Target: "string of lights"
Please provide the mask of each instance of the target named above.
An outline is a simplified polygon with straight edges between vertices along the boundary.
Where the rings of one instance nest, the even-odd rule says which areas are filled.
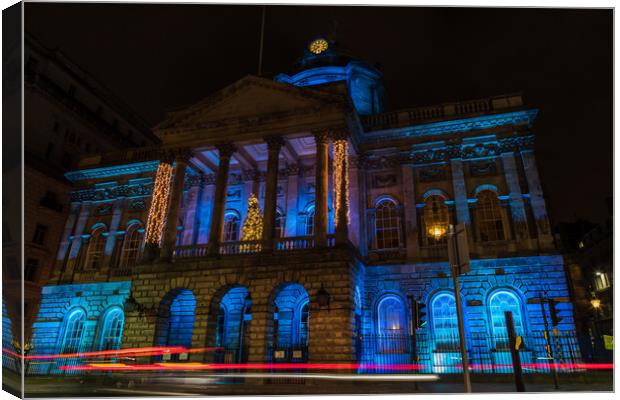
[[[334,219],[336,228],[339,224],[340,220],[340,209],[344,204],[348,214],[348,188],[349,184],[348,179],[348,162],[347,153],[348,155],[347,141],[343,139],[334,140],[334,156],[333,160],[334,166]],[[347,214],[344,223],[347,224],[348,216]]]
[[[161,162],[157,170],[153,192],[151,206],[149,210],[145,235],[145,243],[152,244],[160,244],[162,237],[162,232],[168,206],[169,198],[170,186],[172,175],[172,164]]]

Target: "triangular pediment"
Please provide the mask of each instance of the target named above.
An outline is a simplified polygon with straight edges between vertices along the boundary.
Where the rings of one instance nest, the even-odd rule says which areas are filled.
[[[196,104],[175,112],[169,113],[165,121],[157,126],[155,130],[175,130],[194,127],[215,121],[240,120],[246,119],[250,120],[261,119],[261,116],[278,115],[284,115],[305,109],[318,109],[340,104],[344,104],[348,101],[344,90],[340,93],[332,88],[325,90],[315,88],[299,87],[253,76],[247,76]]]

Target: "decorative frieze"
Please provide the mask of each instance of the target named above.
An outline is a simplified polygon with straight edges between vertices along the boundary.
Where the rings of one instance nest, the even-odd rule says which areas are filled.
[[[469,170],[470,176],[477,177],[497,175],[497,166],[496,161],[493,160],[489,161],[485,161],[473,162],[469,163]]]
[[[151,182],[147,184],[137,184],[132,185],[128,184],[110,187],[81,190],[75,191],[70,193],[70,202],[96,201],[113,200],[122,197],[146,197],[151,195],[153,187]]]
[[[397,183],[397,179],[394,173],[388,174],[374,174],[372,177],[372,188],[385,188],[395,186]]]
[[[445,165],[438,165],[436,166],[429,166],[424,168],[420,168],[418,172],[419,180],[421,182],[426,182],[424,183],[443,181],[447,179],[447,171]]]

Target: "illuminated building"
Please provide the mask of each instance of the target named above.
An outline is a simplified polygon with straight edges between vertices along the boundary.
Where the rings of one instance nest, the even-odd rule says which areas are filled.
[[[468,340],[473,362],[509,363],[504,312],[512,311],[517,332],[529,347],[523,359],[533,360],[538,347],[526,335],[544,330],[538,293],[554,298],[561,312],[560,333],[575,329],[562,257],[555,252],[533,152],[536,109],[526,108],[519,94],[403,110],[384,112],[381,73],[367,64],[341,55],[331,41],[311,42],[293,75],[279,75],[273,80],[250,75],[187,108],[170,113],[154,130],[163,145],[98,155],[82,160],[78,169],[65,175],[76,185],[57,257],[58,266],[44,293],[33,340],[38,354],[63,351],[69,327],[81,340],[70,348],[101,350],[100,333],[124,310],[121,338],[107,337],[105,343],[126,348],[151,346],[222,347],[223,352],[176,354],[167,359],[230,362],[380,362],[411,363],[415,356],[409,345],[413,328],[418,331],[417,359],[436,372],[450,372],[458,360],[455,299],[448,267],[445,235],[450,224],[465,223],[469,232],[472,270],[461,277]],[[241,233],[253,192],[258,197],[262,218],[262,240],[243,241]],[[420,306],[419,321],[412,320],[413,301]],[[59,372],[47,366],[36,373]]]

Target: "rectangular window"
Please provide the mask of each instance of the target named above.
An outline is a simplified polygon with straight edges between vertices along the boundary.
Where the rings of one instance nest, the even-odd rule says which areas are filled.
[[[24,273],[24,279],[27,281],[34,282],[36,278],[38,266],[38,260],[36,259],[29,258],[26,263]]]
[[[595,275],[595,289],[600,291],[608,288],[611,286],[608,274],[604,272],[597,272]]]
[[[43,245],[45,241],[46,233],[47,235],[48,227],[46,226],[41,224],[37,224],[35,230],[32,242],[36,244]]]

